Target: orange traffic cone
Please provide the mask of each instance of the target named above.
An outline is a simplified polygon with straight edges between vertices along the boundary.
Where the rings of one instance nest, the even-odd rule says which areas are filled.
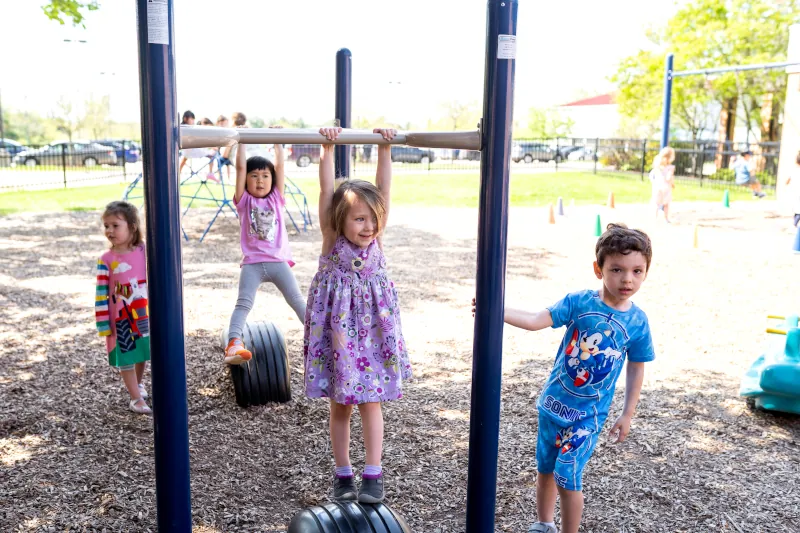
[[[549,207],[549,218],[548,220],[549,224],[554,224],[556,223],[554,213],[554,208],[552,204],[550,204]]]
[[[613,191],[609,193],[608,202],[607,204],[608,208],[614,209],[615,207],[615,200]]]

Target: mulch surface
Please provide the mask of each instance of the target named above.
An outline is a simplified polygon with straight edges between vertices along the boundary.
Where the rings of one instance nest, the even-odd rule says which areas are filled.
[[[513,209],[509,225],[506,304],[538,310],[573,290],[599,287],[592,271],[594,215],[646,229],[653,237],[655,254],[650,276],[634,299],[649,314],[658,360],[647,365],[642,397],[628,441],[615,445],[603,436],[584,478],[586,504],[583,532],[798,532],[800,526],[800,418],[749,410],[737,393],[742,374],[766,346],[766,314],[798,313],[800,256],[790,253],[793,229],[777,204],[765,202],[733,205],[729,210],[714,204],[675,204],[673,225],[653,221],[649,207],[574,208],[551,226],[543,209]],[[130,413],[121,379],[108,366],[93,323],[94,264],[106,246],[100,230],[98,213],[20,214],[0,219],[0,531],[155,531],[156,517],[152,418]],[[184,225],[193,240],[183,245],[184,297],[193,521],[197,532],[284,531],[292,516],[304,507],[327,502],[333,464],[327,433],[327,403],[303,397],[302,326],[273,286],[263,285],[250,318],[274,321],[286,335],[292,369],[292,402],[242,409],[236,405],[228,371],[222,363],[217,339],[235,304],[238,275],[238,226],[230,216],[218,222],[203,243],[196,241],[210,217],[208,210],[193,210]],[[385,404],[387,502],[418,532],[458,532],[465,528],[473,323],[468,302],[474,294],[477,215],[473,210],[394,207],[385,250],[401,299],[404,329],[416,376],[402,401]],[[524,532],[535,516],[536,399],[549,372],[563,331],[527,332],[505,328],[496,520],[497,531]],[[321,239],[315,229],[292,237],[296,277],[305,292],[316,268]],[[352,461],[359,471],[364,462],[358,415],[354,415]],[[621,379],[611,417],[621,409],[625,379]],[[692,246],[696,223],[699,247]]]

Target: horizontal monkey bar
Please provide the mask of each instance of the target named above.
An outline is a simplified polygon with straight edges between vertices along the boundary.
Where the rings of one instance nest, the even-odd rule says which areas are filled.
[[[411,132],[399,131],[391,141],[387,141],[379,134],[363,130],[343,129],[335,141],[330,142],[316,129],[266,128],[225,128],[209,126],[180,126],[180,144],[182,149],[230,146],[238,143],[245,144],[330,144],[345,145],[349,144],[404,145],[426,148],[440,148],[474,150],[481,150],[481,136],[479,131],[429,132]]]

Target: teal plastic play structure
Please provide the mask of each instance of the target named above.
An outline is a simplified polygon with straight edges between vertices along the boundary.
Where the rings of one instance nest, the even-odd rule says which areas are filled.
[[[742,379],[740,395],[748,399],[748,403],[754,402],[754,408],[800,415],[800,329],[798,325],[798,314],[788,316],[769,316],[768,319],[778,321],[771,327],[767,328],[768,341],[765,353],[756,360]]]

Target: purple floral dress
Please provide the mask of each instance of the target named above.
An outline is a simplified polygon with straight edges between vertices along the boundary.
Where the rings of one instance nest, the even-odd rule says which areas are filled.
[[[329,397],[339,404],[354,404],[389,401],[402,398],[402,380],[411,378],[411,368],[402,334],[398,300],[394,284],[387,276],[385,256],[375,240],[364,251],[340,235],[329,255],[320,257],[318,271],[310,286],[305,319],[304,351],[306,392],[309,397]]]

